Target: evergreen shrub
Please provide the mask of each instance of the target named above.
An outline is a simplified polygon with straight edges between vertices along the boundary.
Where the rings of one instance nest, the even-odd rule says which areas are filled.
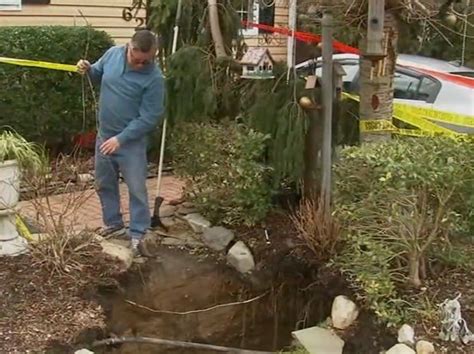
[[[0,83],[2,90],[0,97],[0,127],[9,126],[28,140],[44,144],[51,148],[58,149],[64,148],[71,144],[73,135],[95,128],[95,111],[92,92],[87,81],[78,74],[40,68],[26,67],[0,63]],[[74,64],[86,55],[89,61],[94,62],[110,47],[115,43],[107,33],[86,27],[50,26],[31,27],[0,27],[0,56],[22,59],[45,61],[67,64]],[[85,98],[83,103],[83,90]]]

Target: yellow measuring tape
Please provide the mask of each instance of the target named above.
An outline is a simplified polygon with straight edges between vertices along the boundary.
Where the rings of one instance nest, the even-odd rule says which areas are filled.
[[[0,57],[0,63],[13,64],[13,65],[33,67],[43,68],[48,69],[64,71],[69,72],[77,72],[77,69],[76,65],[64,64],[56,63],[41,61],[37,61],[22,59],[17,59],[5,57]]]

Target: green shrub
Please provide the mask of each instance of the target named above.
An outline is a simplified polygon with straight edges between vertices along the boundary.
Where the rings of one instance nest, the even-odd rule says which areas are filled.
[[[38,68],[24,67],[0,63],[0,85],[4,88],[0,97],[0,126],[10,126],[27,139],[55,148],[70,144],[72,136],[95,126],[95,116],[91,90],[84,80],[85,106],[82,99],[82,78],[78,74]],[[0,56],[24,59],[47,61],[68,64],[74,64],[85,55],[88,47],[87,59],[93,62],[99,58],[113,43],[109,35],[104,32],[87,27],[74,27],[52,26],[50,27],[0,27]]]
[[[271,203],[271,190],[269,186],[269,168],[262,163],[267,136],[233,123],[222,123],[218,125],[193,123],[186,123],[176,127],[170,140],[170,147],[177,173],[190,179],[190,183],[188,191],[189,195],[201,212],[215,222],[227,224],[243,223],[251,225],[263,218],[269,210]]]
[[[344,249],[336,261],[360,290],[359,294],[384,321],[393,324],[399,324],[414,306],[398,298],[397,285],[404,282],[419,287],[426,276],[427,263],[435,248],[448,246],[447,240],[450,236],[469,235],[469,222],[472,217],[472,195],[474,191],[474,142],[442,138],[422,139],[410,138],[381,143],[368,144],[343,150],[341,158],[335,167],[335,197],[336,215],[346,231]]]

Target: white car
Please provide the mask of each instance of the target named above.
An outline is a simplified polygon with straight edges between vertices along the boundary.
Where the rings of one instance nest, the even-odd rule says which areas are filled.
[[[440,60],[413,55],[399,54],[397,61],[394,82],[394,98],[396,102],[453,113],[461,114],[465,116],[472,116],[472,121],[474,126],[474,70],[469,68],[460,66]],[[342,65],[346,73],[343,79],[345,92],[358,93],[359,87],[359,56],[354,54],[334,54],[333,58]],[[310,60],[297,65],[297,70],[308,70],[315,71],[317,76],[321,76],[322,72],[321,63],[321,57],[316,60]],[[474,134],[474,127],[462,126],[444,123],[437,124],[461,133]]]

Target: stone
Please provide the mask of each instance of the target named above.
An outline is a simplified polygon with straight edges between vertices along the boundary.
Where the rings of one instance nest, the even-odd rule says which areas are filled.
[[[77,177],[77,182],[81,184],[85,184],[94,180],[94,176],[92,174],[88,173],[84,173],[82,174],[78,174]]]
[[[119,244],[105,240],[100,243],[100,244],[104,253],[122,262],[126,270],[132,265],[134,256],[132,250],[129,248]]]
[[[175,218],[171,216],[169,217],[160,217],[160,219],[162,223],[165,227],[170,228],[176,225],[177,222]]]
[[[355,320],[357,319],[359,312],[357,305],[352,301],[348,297],[340,295],[335,298],[332,305],[331,315],[332,325],[334,328],[341,329],[345,329],[352,325]]]
[[[343,354],[344,341],[340,338],[331,330],[319,327],[312,327],[305,329],[301,330],[292,332],[293,337],[311,354]]]
[[[415,333],[413,328],[407,324],[403,324],[399,330],[398,331],[398,342],[400,343],[404,343],[410,345],[414,345],[415,343]]]
[[[177,207],[176,206],[168,205],[164,205],[160,207],[159,211],[159,215],[160,219],[163,218],[170,217],[174,215],[176,211]]]
[[[183,205],[180,205],[177,210],[177,214],[182,215],[186,215],[190,214],[198,212],[197,211],[197,209],[193,207],[187,207]]]
[[[197,247],[202,246],[202,243],[194,237],[193,238],[194,235],[189,232],[185,231],[184,232],[173,234],[174,235],[168,237],[164,237],[161,242],[162,245],[171,246],[188,246]]]
[[[395,345],[386,352],[385,354],[416,354],[416,352],[411,348],[405,344],[400,343]]]
[[[205,229],[202,235],[202,239],[204,243],[210,248],[216,251],[221,251],[225,249],[234,238],[234,232],[222,226],[218,226]]]
[[[188,223],[194,232],[198,233],[202,233],[205,229],[210,227],[211,223],[200,214],[198,213],[194,213],[184,216],[184,218]]]
[[[227,262],[237,270],[241,273],[245,274],[251,271],[255,268],[255,263],[252,255],[250,251],[246,245],[241,241],[239,241],[233,245],[229,251],[227,255]]]
[[[75,350],[74,354],[93,354],[95,353],[87,349],[81,349],[76,351]]]
[[[435,353],[435,349],[434,345],[430,342],[422,340],[421,340],[417,342],[416,347],[416,353],[419,354],[433,354]]]

